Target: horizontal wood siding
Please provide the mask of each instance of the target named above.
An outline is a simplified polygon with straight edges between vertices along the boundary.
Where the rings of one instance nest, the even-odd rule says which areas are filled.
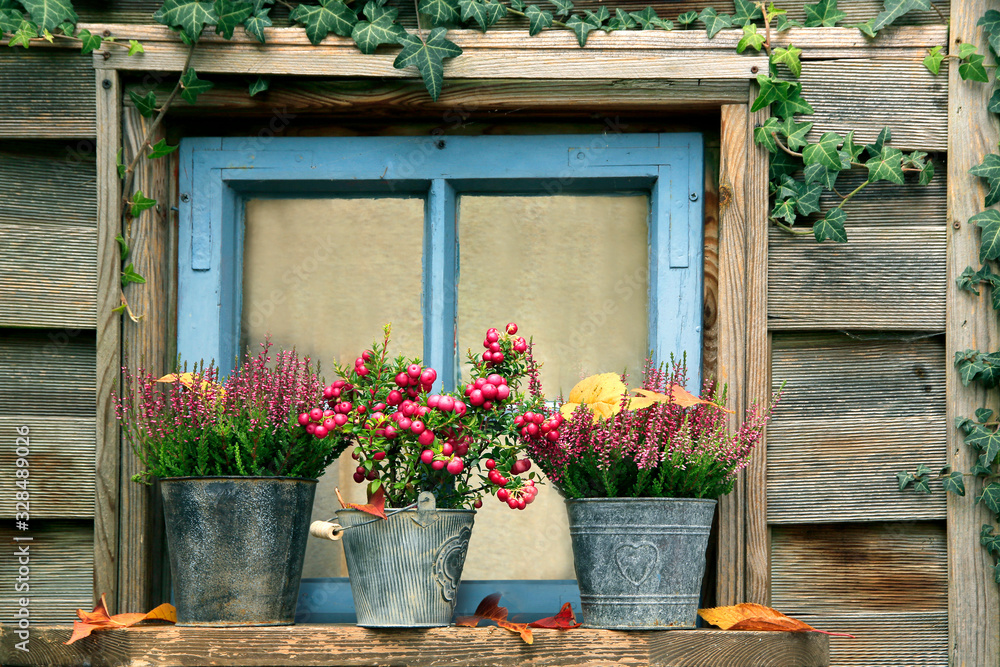
[[[88,521],[32,521],[28,531],[16,531],[10,522],[4,521],[0,531],[0,541],[5,546],[0,553],[0,577],[6,584],[0,592],[0,624],[16,624],[15,612],[21,607],[15,603],[23,596],[30,600],[29,611],[32,626],[57,623],[68,624],[77,618],[75,611],[79,608],[92,609],[93,532],[92,523]],[[14,544],[29,547],[29,591],[14,591],[20,565]],[[31,542],[14,542],[13,537],[32,537]]]
[[[864,667],[912,665],[945,667],[948,663],[947,589],[948,583],[946,536],[943,522],[904,522],[900,523],[842,524],[819,526],[784,526],[772,528],[772,601],[774,606],[823,630],[855,634],[855,639],[831,637],[831,665]]]
[[[95,99],[93,81],[92,58],[74,51],[33,48],[27,51],[17,48],[4,48],[0,62],[0,138],[87,138],[95,136]]]
[[[93,331],[50,330],[31,331],[5,329],[0,331],[0,417],[43,417],[49,419],[64,417],[93,418],[95,413],[96,357],[95,335]]]

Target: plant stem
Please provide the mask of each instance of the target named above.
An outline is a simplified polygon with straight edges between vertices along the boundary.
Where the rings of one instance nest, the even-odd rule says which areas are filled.
[[[789,233],[795,235],[810,235],[814,233],[812,231],[802,230],[796,229],[786,224],[775,218],[768,218],[772,221],[780,228]]]
[[[836,208],[842,209],[845,204],[858,193],[868,185],[870,184],[870,181],[867,179],[851,192],[843,198]]]
[[[777,146],[783,150],[786,153],[792,156],[802,158],[804,154],[792,150],[785,145],[778,136],[776,132],[772,132],[771,134],[775,141]],[[901,170],[905,173],[920,173],[922,170],[918,168],[906,167],[901,167]],[[852,167],[867,167],[867,164],[851,161],[850,163]],[[848,195],[849,198],[852,195]]]

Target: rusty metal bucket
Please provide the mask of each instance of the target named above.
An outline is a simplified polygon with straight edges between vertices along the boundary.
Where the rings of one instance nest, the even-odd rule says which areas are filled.
[[[161,480],[167,538],[178,626],[228,626],[289,625],[293,624],[317,479],[280,477],[182,477]]]
[[[385,519],[372,520],[371,515],[348,509],[336,511],[338,520],[344,529],[342,538],[357,616],[357,625],[364,627],[430,627],[447,626],[451,622],[475,516],[475,510],[434,509],[432,496],[429,505],[425,501],[414,510],[399,511]]]

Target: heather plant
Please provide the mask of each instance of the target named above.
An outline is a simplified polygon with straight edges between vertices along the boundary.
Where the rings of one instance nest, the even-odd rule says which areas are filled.
[[[122,390],[114,393],[115,410],[126,438],[145,468],[132,479],[148,483],[153,478],[193,476],[277,476],[317,478],[347,447],[346,439],[315,439],[298,424],[295,415],[303,406],[314,403],[322,396],[323,382],[308,357],[302,358],[294,351],[279,351],[272,360],[270,341],[264,341],[257,356],[247,352],[241,365],[223,381],[215,364],[198,364],[190,373],[186,368],[158,379],[140,368],[135,374],[124,366]]]
[[[688,374],[684,361],[671,359],[669,366],[645,364],[642,388],[632,397],[627,392],[623,377],[611,373],[590,377],[576,386],[559,412],[549,416],[535,434],[523,432],[531,457],[566,498],[633,497],[715,498],[731,492],[738,472],[746,467],[777,400],[777,395],[766,408],[752,407],[736,433],[729,432],[725,403],[727,391],[706,380],[700,397],[693,396],[684,389]],[[558,428],[556,438],[548,435]]]

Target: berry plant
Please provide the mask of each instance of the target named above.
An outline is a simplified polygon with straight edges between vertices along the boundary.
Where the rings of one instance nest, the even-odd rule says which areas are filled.
[[[483,355],[469,354],[470,379],[462,392],[431,393],[438,376],[436,370],[422,365],[419,360],[389,356],[390,328],[387,324],[383,338],[356,358],[353,368],[338,367],[339,379],[322,389],[322,399],[296,416],[301,429],[316,440],[333,439],[344,445],[353,444],[352,458],[358,463],[353,475],[355,482],[366,485],[369,498],[381,489],[388,507],[406,507],[415,503],[419,492],[431,491],[440,508],[481,507],[485,496],[492,495],[513,509],[524,509],[536,496],[534,473],[523,476],[532,467],[516,437],[519,429],[545,404],[537,379],[538,367],[533,358],[529,342],[517,335],[517,324],[509,323],[502,331],[491,327],[486,333]],[[523,391],[521,384],[527,378],[528,386]]]

